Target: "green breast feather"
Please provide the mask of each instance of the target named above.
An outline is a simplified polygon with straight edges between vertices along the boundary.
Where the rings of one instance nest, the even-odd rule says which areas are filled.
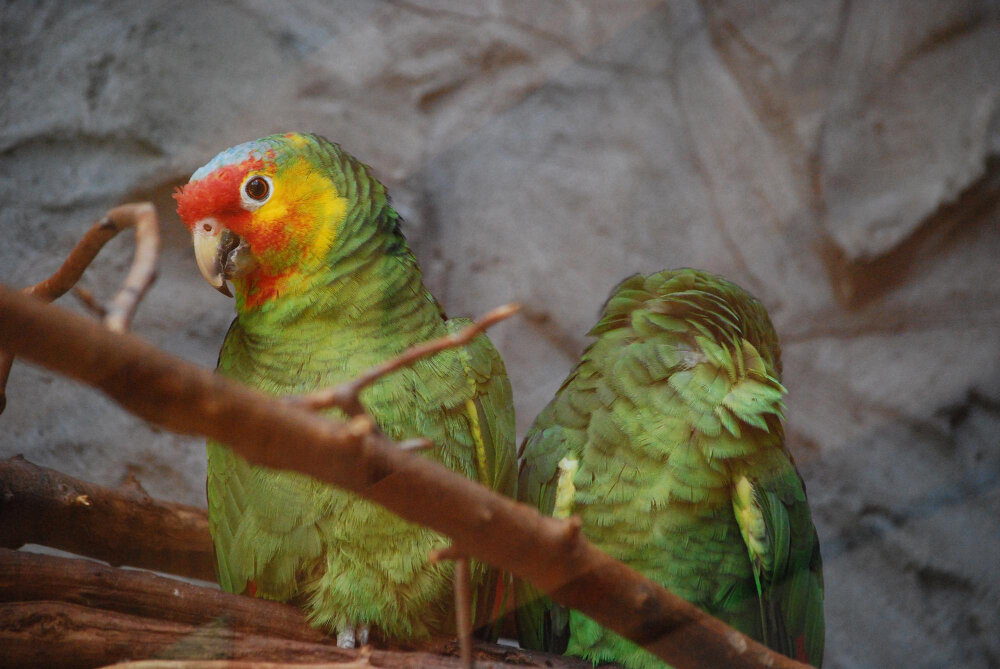
[[[614,291],[591,335],[597,338],[531,428],[524,443],[518,499],[556,516],[580,515],[586,537],[604,551],[752,637],[785,654],[819,666],[824,649],[823,592],[819,546],[802,483],[783,441],[780,349],[764,307],[732,283],[702,271],[679,270],[628,278]],[[518,633],[522,645],[638,667],[664,666],[657,658],[579,613],[562,610],[527,583],[516,583]]]
[[[304,603],[314,623],[335,630],[369,624],[389,638],[406,638],[450,630],[452,624],[450,566],[428,564],[428,552],[446,545],[446,538],[402,520],[376,505],[297,473],[274,471],[250,466],[224,445],[209,443],[208,489],[211,527],[216,546],[220,581],[224,590],[244,593],[249,586],[259,597]],[[510,496],[514,491],[513,429],[509,387],[498,354],[482,336],[466,349],[447,351],[378,382],[361,395],[363,402],[382,429],[394,439],[428,436],[437,446],[427,456]],[[351,378],[356,373],[337,355],[351,345],[339,344],[334,330],[325,345],[316,345],[307,356],[280,346],[270,352],[279,358],[268,367],[249,363],[241,330],[234,324],[220,360],[220,372],[278,395],[305,392],[299,378],[323,378],[316,388]],[[479,622],[491,613],[497,576],[481,564],[474,567]],[[442,322],[440,335],[461,326],[461,322]],[[271,370],[266,382],[259,375],[263,368]],[[295,374],[278,374],[277,369],[295,370]]]

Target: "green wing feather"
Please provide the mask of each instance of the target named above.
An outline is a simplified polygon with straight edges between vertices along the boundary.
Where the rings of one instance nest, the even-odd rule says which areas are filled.
[[[763,625],[763,642],[786,655],[820,666],[823,653],[823,591],[821,558],[818,539],[811,521],[803,484],[789,459],[779,463],[771,473],[759,479],[740,478],[733,500],[733,506],[753,568]]]
[[[566,434],[562,427],[556,426],[547,430],[532,430],[525,442],[525,452],[531,454],[529,459],[524,459],[520,472],[518,488],[520,501],[539,509],[544,514],[551,515],[555,504],[558,476],[558,464],[568,453]],[[550,600],[544,593],[527,581],[514,579],[515,617],[519,642],[522,647],[561,654],[566,650],[569,637],[568,611]]]
[[[560,462],[574,458],[580,463],[572,483],[572,512],[582,517],[584,534],[598,547],[751,636],[784,653],[819,664],[823,645],[822,587],[818,545],[801,481],[783,444],[780,351],[764,307],[733,284],[705,272],[680,270],[628,278],[614,291],[591,335],[597,338],[527,434],[519,479],[519,499],[552,515],[560,486]],[[525,646],[560,651],[568,636],[568,651],[595,661],[618,661],[629,667],[663,666],[654,656],[574,611],[568,616],[528,584],[516,583],[518,635]]]

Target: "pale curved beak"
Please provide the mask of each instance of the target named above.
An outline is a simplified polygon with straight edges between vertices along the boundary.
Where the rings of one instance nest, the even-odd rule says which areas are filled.
[[[193,242],[196,260],[199,269],[206,281],[224,295],[232,297],[224,275],[224,260],[222,251],[223,227],[215,218],[207,218],[199,221],[193,226]]]

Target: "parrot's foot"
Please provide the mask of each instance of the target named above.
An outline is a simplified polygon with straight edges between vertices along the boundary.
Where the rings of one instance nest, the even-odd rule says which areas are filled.
[[[341,648],[353,648],[368,644],[370,631],[368,625],[364,624],[356,626],[352,624],[345,624],[337,626],[337,646]]]
[[[353,625],[345,624],[337,626],[337,646],[341,648],[353,648],[356,646],[355,629]]]

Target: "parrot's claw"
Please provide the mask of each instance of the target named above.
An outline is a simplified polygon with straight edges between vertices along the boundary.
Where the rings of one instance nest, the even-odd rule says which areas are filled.
[[[337,627],[337,646],[341,648],[355,648],[356,644],[355,633],[355,629],[353,625],[347,624]]]
[[[341,648],[352,648],[367,645],[369,641],[370,629],[367,624],[361,624],[356,626],[352,624],[345,624],[337,627],[337,646]]]

